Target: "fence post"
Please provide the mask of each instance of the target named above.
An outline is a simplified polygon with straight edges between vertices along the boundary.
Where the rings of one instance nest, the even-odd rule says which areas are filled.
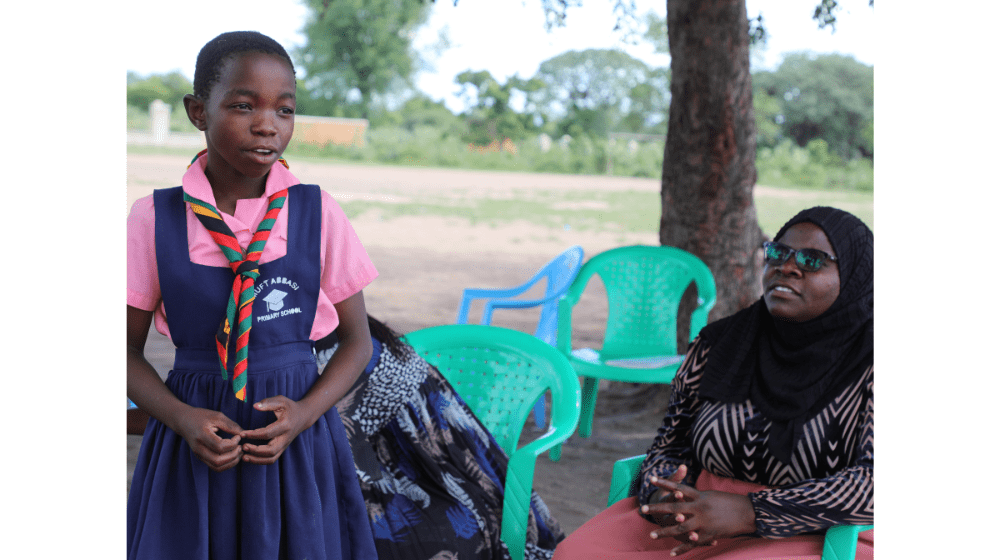
[[[154,145],[165,145],[170,129],[170,119],[171,107],[163,101],[156,99],[150,105],[151,129]]]
[[[614,156],[614,151],[616,144],[616,139],[610,136],[607,145],[607,154],[606,167],[605,171],[606,175],[613,175],[614,171],[614,164],[613,160]]]

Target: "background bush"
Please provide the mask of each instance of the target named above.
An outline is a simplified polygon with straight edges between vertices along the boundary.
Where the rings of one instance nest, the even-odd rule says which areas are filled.
[[[547,152],[542,150],[536,137],[516,143],[517,155],[503,151],[480,153],[457,137],[434,127],[416,126],[411,130],[404,128],[380,128],[367,131],[365,147],[330,145],[319,147],[303,144],[290,144],[289,153],[374,164],[571,174],[607,174],[617,176],[656,178],[662,176],[663,142],[643,142],[634,144],[630,150],[629,142],[618,139],[612,143],[607,140],[584,137],[570,140],[566,146],[555,139]],[[844,190],[871,191],[875,188],[872,161],[862,158],[845,161],[830,151],[824,139],[814,139],[804,148],[799,147],[790,139],[785,139],[774,148],[760,147],[757,156],[758,185]]]

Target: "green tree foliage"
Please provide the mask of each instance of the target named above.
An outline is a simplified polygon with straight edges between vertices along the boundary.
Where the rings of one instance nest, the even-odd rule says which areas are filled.
[[[645,30],[643,35],[643,39],[651,43],[654,47],[655,52],[669,54],[669,49],[666,19],[659,16],[654,12],[649,12],[644,17]]]
[[[405,130],[410,133],[414,133],[422,129],[436,130],[441,139],[452,137],[457,138],[464,138],[469,128],[465,121],[451,112],[443,102],[434,101],[422,94],[418,94],[405,102],[398,110],[380,112],[373,115],[371,121],[372,129],[392,128]]]
[[[650,68],[644,82],[633,87],[628,96],[628,107],[617,127],[617,131],[650,134],[666,135],[666,109],[669,105],[670,95],[670,68]]]
[[[133,71],[128,71],[126,83],[127,91],[127,128],[132,129],[145,129],[149,127],[149,108],[151,103],[156,100],[160,100],[171,106],[170,127],[172,131],[185,132],[197,131],[187,118],[182,102],[183,96],[193,92],[193,85],[183,74],[178,71],[162,74],[155,74],[145,77]]]
[[[812,18],[817,21],[819,28],[829,27],[835,30],[836,18],[836,12],[839,11],[839,5],[837,0],[820,0],[815,9]],[[869,0],[869,6],[874,7],[874,0]]]
[[[765,147],[772,148],[778,144],[782,137],[782,130],[779,121],[783,121],[784,117],[781,113],[782,108],[781,99],[758,88],[754,92],[753,102],[757,134],[757,148]]]
[[[641,39],[651,43],[654,47],[654,52],[670,54],[666,19],[653,12],[649,12],[643,18],[644,31]],[[764,24],[763,15],[759,15],[755,18],[749,18],[748,23],[751,49],[761,48],[766,44],[767,34]],[[627,13],[623,17],[629,17]]]
[[[782,133],[804,148],[813,139],[823,139],[831,151],[846,160],[862,155],[873,156],[872,135],[873,118],[874,68],[856,61],[853,57],[837,54],[816,54],[800,52],[787,55],[775,72],[759,72],[754,75],[756,95],[764,95],[777,99],[781,106],[780,113],[784,121],[780,124]]]
[[[558,121],[558,134],[605,136],[622,122],[624,129],[635,132],[663,120],[663,114],[669,94],[669,73],[664,69],[651,69],[643,62],[615,49],[588,49],[583,51],[569,51],[542,62],[535,77],[543,86],[532,97],[549,120]]]
[[[426,126],[447,131],[462,130],[462,120],[450,111],[443,102],[437,102],[424,95],[418,95],[406,101],[403,106],[398,112],[402,115],[401,126],[406,129],[412,131],[421,126]]]
[[[775,72],[755,72],[754,77],[754,105],[759,147],[775,148],[783,137],[793,138],[799,146],[804,147],[813,139],[821,138],[840,156],[845,158],[858,153],[870,158],[873,150],[873,133],[864,132],[872,126],[872,110],[873,90],[872,69],[847,57],[836,55],[824,55],[817,57],[800,52]],[[656,52],[669,52],[666,20],[653,12],[645,16],[645,31],[643,38],[653,44]],[[836,0],[822,0],[814,15],[820,27],[833,26],[838,5]],[[763,16],[748,19],[751,37],[751,50],[761,47],[766,39]],[[857,135],[845,143],[845,139],[835,135],[853,128]],[[852,110],[869,115],[857,121]],[[812,92],[803,99],[801,91],[811,88]],[[793,97],[791,101],[785,100],[786,92]],[[816,120],[824,120],[824,126],[820,125]],[[846,101],[851,109],[840,104]]]
[[[304,90],[308,94],[307,105],[332,116],[335,107],[353,106],[351,110],[344,108],[340,116],[355,116],[368,117],[374,96],[386,92],[396,84],[408,84],[415,69],[416,55],[411,46],[413,32],[428,18],[430,4],[414,0],[305,0],[310,13],[303,31],[307,43],[296,51],[296,56],[305,73]]]
[[[163,100],[169,97],[171,92],[161,83],[157,80],[144,80],[127,86],[127,104],[144,110],[148,108],[151,103],[156,100]]]
[[[500,84],[488,71],[473,71],[469,70],[457,75],[454,82],[465,87],[466,96],[472,106],[467,115],[469,130],[466,141],[479,145],[485,145],[508,138],[515,140],[523,138],[527,131],[535,128],[531,112],[518,113],[511,106],[512,97],[518,92],[526,96],[541,89],[544,84],[536,79],[524,80],[515,76],[508,79],[504,84]]]
[[[182,73],[176,71],[165,74],[156,74],[143,78],[136,73],[130,71],[127,75],[127,104],[144,111],[148,110],[149,106],[154,100],[158,99],[174,107],[182,103],[183,95],[193,92],[193,85]]]

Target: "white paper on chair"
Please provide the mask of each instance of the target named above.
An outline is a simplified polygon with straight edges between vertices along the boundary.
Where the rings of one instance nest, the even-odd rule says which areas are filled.
[[[611,366],[638,369],[654,369],[661,368],[680,363],[684,357],[683,355],[674,355],[672,356],[658,356],[641,358],[619,359],[605,361],[604,363]],[[596,364],[600,363],[599,353],[593,349],[589,348],[580,348],[572,351],[572,355],[576,358],[584,361]]]

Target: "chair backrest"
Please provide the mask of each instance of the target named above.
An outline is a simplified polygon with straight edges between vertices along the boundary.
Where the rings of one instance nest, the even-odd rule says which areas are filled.
[[[436,367],[451,384],[478,418],[493,435],[502,449],[510,456],[516,448],[522,428],[536,400],[547,390],[552,390],[552,426],[569,419],[578,408],[578,381],[567,359],[553,347],[528,334],[500,327],[479,325],[444,325],[413,331],[404,338],[427,362]],[[575,383],[576,393],[572,390]]]
[[[585,263],[566,295],[576,302],[592,276],[598,275],[606,288],[608,303],[608,317],[601,354],[603,360],[642,356],[677,355],[677,317],[680,301],[687,287],[694,281],[698,294],[698,306],[691,318],[691,341],[707,322],[708,312],[715,303],[716,291],[714,279],[710,270],[702,261],[692,254],[677,248],[664,246],[630,246],[608,250],[593,257]]]
[[[556,342],[556,332],[558,324],[558,296],[563,294],[567,291],[581,269],[584,253],[582,247],[574,246],[563,252],[543,267],[536,275],[535,280],[546,277],[546,285],[545,298],[553,297],[542,306],[535,336],[550,345],[554,346]]]

